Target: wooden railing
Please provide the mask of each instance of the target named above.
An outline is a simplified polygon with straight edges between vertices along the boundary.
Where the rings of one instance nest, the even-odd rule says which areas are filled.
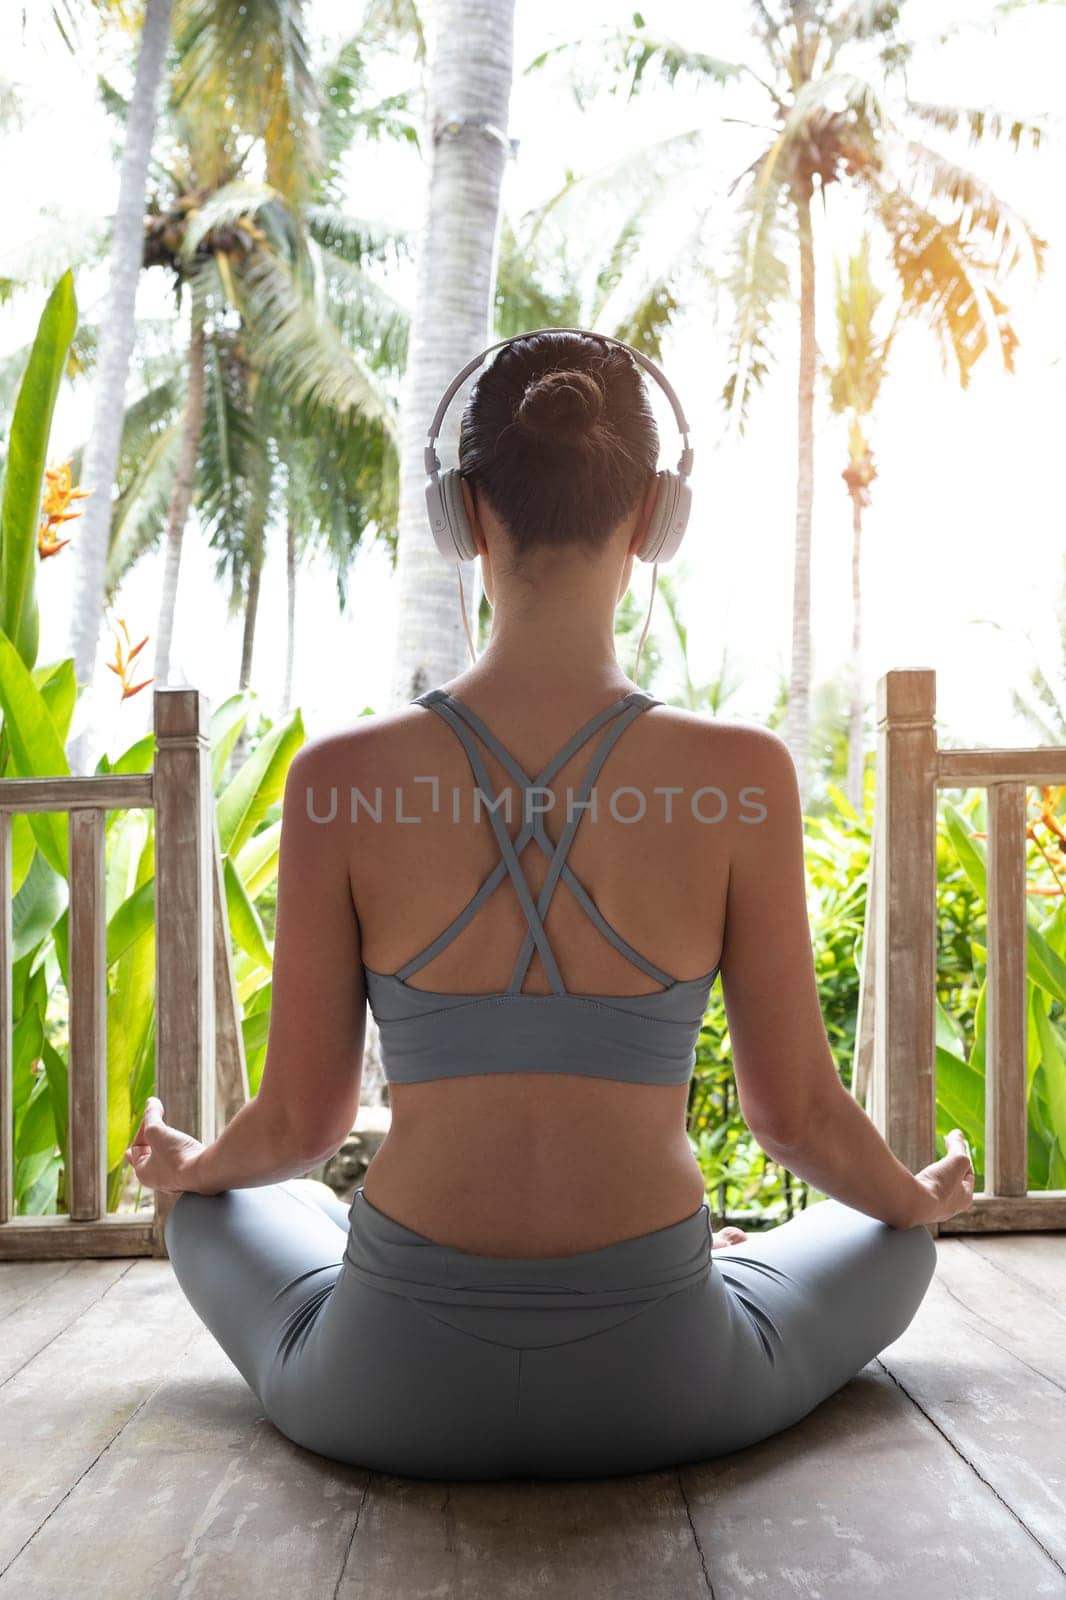
[[[938,749],[935,728],[935,673],[930,670],[897,670],[885,674],[877,684],[877,740],[874,835],[852,1088],[900,1160],[915,1171],[935,1160],[937,900],[936,824],[938,790],[981,786],[988,790],[987,1025],[985,1072],[985,1186],[971,1208],[939,1226],[944,1233],[1066,1228],[1066,1191],[1027,1189],[1026,787],[1066,784],[1066,747],[970,750]]]
[[[150,774],[4,780],[0,785],[0,1259],[21,1258],[166,1254],[161,1229],[175,1196],[156,1194],[152,1211],[108,1213],[106,1176],[107,986],[104,850],[106,811],[150,806],[155,811],[155,1083],[169,1122],[201,1140],[210,1140],[248,1097],[248,1082],[236,1001],[211,781],[207,701],[193,689],[158,689],[154,695],[155,758]],[[69,812],[69,1068],[67,1213],[60,1216],[13,1215],[11,980],[11,815],[42,812]]]

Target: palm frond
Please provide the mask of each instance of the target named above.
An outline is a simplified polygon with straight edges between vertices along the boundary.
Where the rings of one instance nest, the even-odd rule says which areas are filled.
[[[154,436],[138,461],[135,473],[118,495],[113,511],[105,578],[106,596],[110,600],[125,577],[143,555],[157,548],[165,531],[168,504],[176,472],[180,443],[180,417]]]
[[[919,141],[908,141],[905,147],[909,168],[908,190],[913,194],[918,187],[925,192],[920,197],[927,203],[933,200],[946,201],[960,220],[964,234],[981,234],[984,248],[991,253],[1001,274],[1005,275],[1027,258],[1038,275],[1043,270],[1047,244],[1017,211],[999,197],[989,184],[967,168],[961,167]]]
[[[419,64],[424,63],[427,51],[425,29],[419,9],[414,0],[368,0],[362,19],[361,37],[369,43],[378,46],[414,45],[413,59]]]
[[[256,239],[247,226],[249,220],[255,221],[265,208],[276,205],[282,198],[273,185],[237,180],[227,184],[207,197],[201,204],[190,210],[181,246],[181,259],[190,264],[209,236],[224,228],[237,232],[244,249],[251,249]],[[241,224],[246,226],[240,236]]]
[[[363,266],[371,262],[385,266],[398,265],[411,255],[412,243],[408,232],[380,219],[355,216],[336,206],[317,204],[304,209],[303,222],[309,236],[334,256],[352,265]]]
[[[394,297],[384,285],[375,281],[357,267],[324,251],[318,251],[319,269],[322,288],[320,299],[321,313],[328,318],[344,341],[353,348],[362,351],[369,365],[376,370],[388,369],[398,373],[405,367],[411,319],[409,308]]]
[[[321,197],[340,197],[339,187],[343,158],[358,136],[367,141],[405,141],[419,149],[418,129],[405,91],[375,101],[368,96],[370,86],[362,36],[345,41],[320,73],[323,113],[320,133],[323,153],[322,169],[315,192]]]
[[[771,344],[775,308],[789,295],[789,273],[781,252],[785,231],[787,184],[781,159],[785,139],[781,135],[754,166],[747,191],[739,205],[739,225],[733,246],[731,270],[726,283],[735,309],[729,344],[729,374],[723,389],[723,399],[736,430],[743,432],[754,392],[764,382],[773,359]]]
[[[889,250],[901,290],[903,314],[922,318],[938,336],[946,371],[953,362],[961,387],[967,386],[973,366],[991,345],[998,347],[1005,370],[1012,371],[1017,339],[1006,306],[992,286],[996,270],[957,220],[944,222],[903,191],[870,186],[874,210],[885,229]]]
[[[74,269],[102,261],[107,257],[110,241],[110,220],[97,215],[80,213],[68,206],[60,215],[44,217],[42,230],[30,238],[0,253],[0,275],[12,282],[13,289],[49,286],[66,267]]]
[[[230,120],[262,142],[267,180],[292,206],[305,204],[324,167],[319,130],[322,109],[318,83],[312,70],[305,5],[299,0],[180,0],[173,30],[182,71],[173,96],[175,110],[224,104],[228,96],[233,107]]]
[[[883,338],[876,328],[877,313],[885,297],[871,274],[869,233],[864,233],[858,248],[849,258],[844,270],[839,261],[835,263],[837,342],[837,363],[827,371],[831,410],[836,414],[851,412],[858,418],[870,414],[875,406],[885,377],[896,328],[895,322]]]
[[[235,275],[240,309],[247,331],[250,359],[283,397],[346,416],[356,412],[382,423],[392,438],[396,433],[395,407],[363,360],[345,345],[334,327],[318,314],[283,262],[261,249],[250,254]]]
[[[1005,140],[1018,152],[1024,144],[1033,150],[1039,150],[1051,134],[1047,119],[1013,116],[994,107],[970,108],[907,99],[906,111],[919,120],[942,131],[952,132],[965,127],[972,145],[987,140]]]
[[[605,64],[613,76],[607,80],[608,94],[627,86],[627,101],[636,94],[648,70],[653,69],[672,87],[682,75],[719,86],[734,80],[747,70],[742,64],[690,49],[668,35],[654,33],[645,26],[639,13],[634,13],[636,26],[622,27],[605,24],[590,33],[553,44],[533,57],[523,70],[523,76],[538,70],[561,57],[580,62],[582,58],[594,64],[601,82]]]
[[[683,179],[691,173],[701,157],[706,136],[706,129],[701,126],[645,143],[588,174],[568,173],[563,185],[542,204],[527,211],[523,217],[526,248],[533,248],[543,227],[550,219],[569,235],[586,219],[595,203],[606,203],[616,215],[619,197],[640,197],[649,193],[660,193],[669,181]]]

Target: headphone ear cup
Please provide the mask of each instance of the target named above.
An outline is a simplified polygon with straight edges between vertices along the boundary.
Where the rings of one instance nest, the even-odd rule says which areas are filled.
[[[425,490],[426,507],[430,527],[438,552],[451,563],[475,559],[478,553],[471,534],[461,490],[461,475],[458,469],[451,468],[427,479]]]
[[[658,486],[655,504],[645,539],[637,552],[638,558],[645,562],[666,563],[675,555],[682,541],[688,522],[691,505],[691,490],[689,484],[676,471],[660,470],[656,475]]]

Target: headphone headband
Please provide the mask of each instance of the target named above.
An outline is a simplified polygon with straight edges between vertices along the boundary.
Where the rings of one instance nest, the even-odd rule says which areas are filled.
[[[655,379],[668,398],[684,443],[677,471],[685,479],[692,471],[693,451],[688,439],[689,427],[678,398],[666,377],[650,359],[623,341],[585,329],[551,327],[527,331],[496,342],[482,351],[462,368],[452,379],[438,405],[429,427],[424,454],[425,472],[431,476],[441,470],[435,446],[443,419],[452,398],[467,376],[480,365],[488,354],[514,342],[543,333],[576,333],[624,349]]]

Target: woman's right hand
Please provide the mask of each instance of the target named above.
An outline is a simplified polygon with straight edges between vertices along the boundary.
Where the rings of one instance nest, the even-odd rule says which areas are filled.
[[[922,1215],[916,1220],[923,1224],[939,1223],[948,1220],[969,1208],[973,1204],[974,1172],[965,1137],[960,1129],[954,1128],[946,1134],[947,1155],[918,1172],[915,1176],[928,1198],[927,1204],[921,1205]]]

